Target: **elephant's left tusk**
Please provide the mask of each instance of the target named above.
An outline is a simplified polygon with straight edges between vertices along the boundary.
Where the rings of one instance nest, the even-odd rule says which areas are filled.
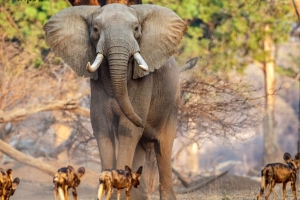
[[[99,53],[98,53],[96,58],[92,65],[91,66],[89,61],[86,66],[87,71],[91,73],[96,71],[99,67],[102,62],[104,57],[103,54]]]
[[[148,69],[148,66],[146,62],[144,60],[140,54],[141,53],[136,52],[134,55],[134,58],[138,64],[140,68],[144,70],[145,71],[149,70]]]

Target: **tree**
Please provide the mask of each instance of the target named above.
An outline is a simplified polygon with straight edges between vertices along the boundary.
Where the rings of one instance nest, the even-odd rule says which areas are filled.
[[[264,138],[266,144],[264,148],[265,156],[264,163],[268,163],[274,154],[278,149],[273,112],[274,114],[275,74],[277,70],[274,56],[276,44],[287,40],[289,36],[290,24],[294,19],[290,13],[292,6],[291,2],[285,1],[262,1],[256,0],[228,1],[211,1],[207,0],[201,1],[188,1],[184,0],[180,1],[166,1],[150,0],[147,2],[158,4],[169,7],[177,12],[180,16],[186,20],[190,27],[182,44],[180,51],[181,55],[201,55],[203,62],[210,61],[210,67],[217,71],[221,69],[232,70],[243,73],[244,68],[249,64],[254,63],[261,67],[265,74],[266,110],[266,118],[264,128]]]

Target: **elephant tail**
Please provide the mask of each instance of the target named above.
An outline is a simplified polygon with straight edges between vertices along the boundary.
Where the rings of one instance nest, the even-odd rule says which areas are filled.
[[[193,58],[188,60],[179,70],[180,73],[184,71],[192,69],[197,63],[198,62],[198,58],[196,57]]]

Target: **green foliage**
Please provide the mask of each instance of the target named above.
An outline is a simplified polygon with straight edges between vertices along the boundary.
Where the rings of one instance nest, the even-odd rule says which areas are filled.
[[[225,192],[223,192],[223,196],[221,200],[230,200],[230,197],[227,196]]]
[[[180,53],[183,58],[182,63],[187,57],[200,56],[209,63],[211,68],[215,70],[223,69],[234,70],[242,72],[245,66],[254,60],[262,62],[269,53],[263,51],[263,41],[267,36],[271,37],[275,44],[288,40],[291,23],[296,20],[296,16],[291,14],[294,12],[291,1],[244,0],[237,1],[227,0],[162,0],[146,0],[145,3],[150,3],[168,7],[174,11],[189,24],[189,29],[186,34],[180,47]],[[270,28],[268,32],[264,29],[267,24]]]
[[[276,44],[288,40],[291,23],[296,17],[290,13],[294,12],[291,2],[285,1],[247,0],[234,1],[229,0],[145,0],[142,3],[150,3],[167,7],[173,10],[188,23],[189,28],[185,36],[178,49],[178,59],[180,63],[184,63],[187,58],[198,56],[201,57],[201,62],[208,64],[211,68],[217,71],[221,69],[235,70],[242,72],[245,65],[254,60],[262,62],[268,53],[263,51],[262,45],[266,36],[270,36]],[[45,39],[44,32],[42,28],[46,21],[55,13],[69,6],[66,0],[0,0],[0,30],[6,41],[19,41],[22,47],[41,58],[42,52],[47,52],[48,47],[45,43]],[[264,26],[270,25],[269,31],[265,32]],[[34,65],[43,65],[34,63]]]
[[[295,75],[298,73],[292,68],[286,68],[282,66],[278,66],[276,69],[276,71],[278,74],[290,77],[295,78]]]
[[[0,17],[0,30],[3,34],[4,38],[7,42],[12,41],[18,41],[20,45],[28,51],[35,55],[36,59],[33,59],[33,63],[34,67],[40,67],[43,63],[42,58],[42,52],[45,52],[48,48],[45,42],[45,35],[43,30],[43,26],[52,15],[57,12],[69,6],[68,1],[60,0],[30,0],[26,1],[18,0],[9,1],[5,0],[0,0],[0,6],[1,10]]]

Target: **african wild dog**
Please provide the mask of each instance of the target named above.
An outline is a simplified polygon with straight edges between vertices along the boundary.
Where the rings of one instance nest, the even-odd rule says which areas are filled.
[[[283,183],[283,196],[284,200],[286,200],[286,184],[290,181],[291,181],[291,185],[294,197],[294,200],[297,200],[296,193],[296,189],[295,185],[297,177],[296,175],[300,165],[300,153],[299,153],[295,155],[294,161],[289,153],[285,153],[283,156],[284,160],[285,160],[286,164],[278,163],[274,163],[266,165],[266,166],[261,172],[261,188],[259,193],[257,196],[257,200],[260,200],[260,198],[263,194],[265,189],[269,186],[269,190],[265,197],[266,200],[267,200],[269,196],[273,190],[276,183]]]
[[[141,177],[143,167],[141,165],[139,168],[136,173],[133,173],[129,167],[125,165],[125,170],[104,170],[101,174],[99,180],[100,183],[98,193],[98,200],[104,195],[105,191],[107,191],[106,200],[110,199],[114,188],[118,189],[118,200],[120,200],[120,193],[122,189],[126,188],[126,200],[130,200],[130,190],[132,186],[136,187],[136,189],[139,185],[140,175]]]
[[[54,194],[55,200],[57,200],[59,195],[61,200],[69,200],[69,196],[68,191],[69,188],[72,188],[72,192],[74,200],[77,200],[77,187],[79,186],[81,177],[85,174],[85,169],[84,167],[80,167],[76,174],[74,169],[71,165],[66,167],[60,168],[55,175],[53,179],[54,187]]]
[[[9,200],[10,196],[12,196],[14,193],[16,189],[20,182],[20,179],[18,178],[13,179],[12,176],[12,169],[9,169],[6,171],[1,168],[0,169],[0,194],[1,200]]]

